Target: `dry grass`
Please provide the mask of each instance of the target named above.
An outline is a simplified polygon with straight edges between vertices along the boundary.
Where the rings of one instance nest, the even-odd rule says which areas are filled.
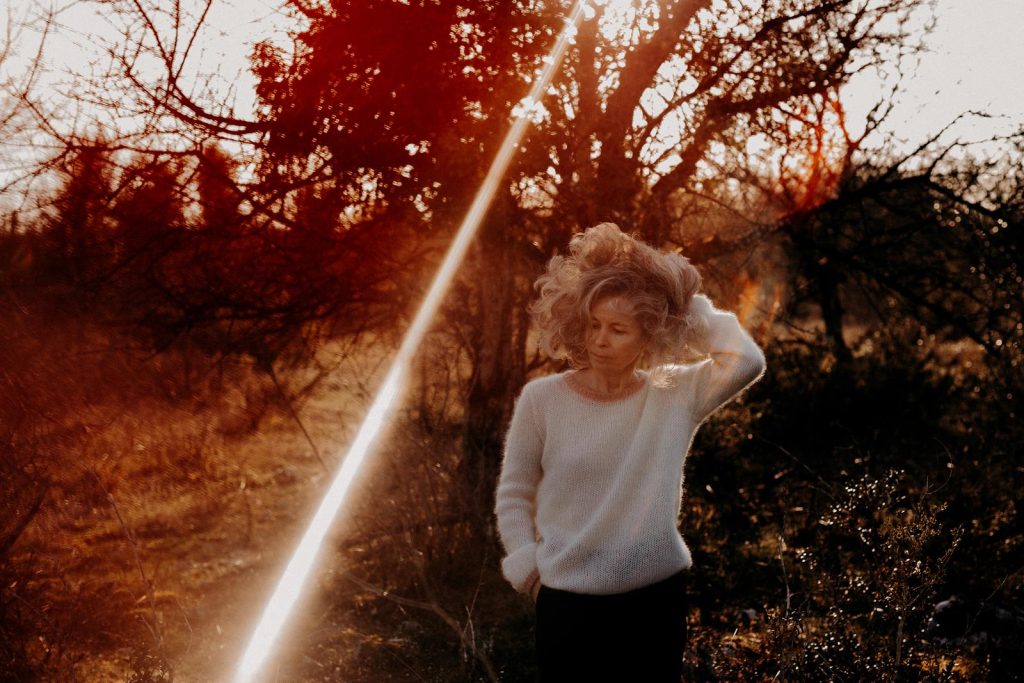
[[[366,407],[390,345],[382,340],[360,345],[359,355],[338,347],[319,350],[330,371],[294,413],[282,402],[272,379],[242,361],[215,363],[193,350],[176,347],[153,357],[133,349],[132,340],[68,314],[35,315],[8,309],[0,357],[5,384],[0,425],[10,457],[3,482],[4,520],[18,517],[42,491],[40,509],[0,561],[0,635],[16,634],[24,680],[130,681],[140,683],[225,680],[243,648],[260,610]],[[532,674],[532,607],[501,580],[495,541],[485,536],[489,521],[466,516],[454,475],[460,461],[458,382],[462,367],[439,351],[417,370],[418,379],[351,502],[348,517],[338,522],[272,667],[276,681],[407,681],[522,680]],[[778,662],[797,657],[826,626],[827,599],[789,620],[802,642],[786,641],[778,611],[786,597],[780,570],[779,534],[789,542],[813,526],[814,489],[826,485],[807,470],[824,471],[837,456],[831,449],[814,462],[819,444],[800,442],[801,407],[823,380],[796,358],[791,362],[801,388],[789,407],[768,409],[753,395],[701,430],[697,448],[688,473],[686,532],[700,558],[695,587],[687,665],[692,680],[757,680],[779,672]],[[277,378],[290,393],[316,380],[314,370],[282,371]],[[784,551],[792,589],[808,591],[814,572],[799,576],[793,551]],[[970,657],[959,657],[951,672],[967,680],[978,673]],[[924,648],[917,666],[940,671],[942,653]],[[802,546],[827,550],[832,544],[805,537]],[[746,424],[755,431],[773,443],[749,439]],[[10,534],[11,524],[0,521],[0,533]],[[852,611],[850,634],[860,617]]]
[[[299,426],[271,380],[243,362],[216,364],[194,351],[175,349],[155,356],[133,349],[132,339],[68,315],[26,315],[7,310],[3,364],[8,390],[0,407],[12,456],[4,492],[9,514],[22,509],[16,491],[42,491],[40,507],[1,560],[5,580],[3,627],[20,639],[18,658],[37,674],[53,680],[121,681],[134,666],[151,669],[161,661],[175,668],[175,680],[211,680],[209,671],[232,657],[251,620],[253,606],[290,542],[296,519],[301,520],[325,481],[323,460],[336,461],[332,448],[343,440],[362,404],[356,384],[369,379],[353,359],[337,366],[328,400],[310,402]],[[313,453],[307,434],[322,453]]]

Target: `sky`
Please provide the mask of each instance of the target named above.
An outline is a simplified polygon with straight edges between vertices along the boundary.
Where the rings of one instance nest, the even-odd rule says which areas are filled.
[[[897,132],[897,144],[911,149],[966,110],[988,112],[990,118],[968,117],[950,134],[978,140],[996,132],[1005,132],[1024,123],[1024,42],[1019,31],[1024,25],[1024,0],[935,0],[936,29],[927,40],[929,51],[903,83],[903,91],[885,129]],[[275,0],[215,0],[190,67],[192,73],[213,73],[221,101],[233,103],[237,116],[249,118],[254,102],[254,79],[247,71],[247,58],[255,41],[281,34],[290,24],[277,9]],[[44,92],[55,99],[77,72],[99,57],[95,46],[112,30],[100,4],[70,0],[0,0],[0,20],[10,27],[49,8],[56,10],[57,29],[45,44],[46,75]],[[884,75],[865,71],[842,92],[852,130],[862,127],[864,113],[877,101],[885,85]],[[34,55],[40,38],[30,30],[13,35],[14,54],[0,68],[0,81],[5,73],[17,75],[26,61]],[[0,180],[9,170],[2,167],[10,155],[0,157]],[[931,13],[923,10],[917,20],[920,27]],[[31,148],[20,151],[21,156],[31,155]]]
[[[926,42],[929,50],[906,83],[890,125],[909,146],[915,145],[953,120],[958,114],[970,110],[985,112],[994,117],[986,120],[974,116],[958,129],[968,139],[976,139],[1024,125],[1024,41],[1021,32],[1024,27],[1024,0],[938,0],[935,9],[936,27]],[[844,102],[851,113],[855,112],[860,116],[876,102],[881,82],[876,74],[865,74],[849,85],[844,93]]]

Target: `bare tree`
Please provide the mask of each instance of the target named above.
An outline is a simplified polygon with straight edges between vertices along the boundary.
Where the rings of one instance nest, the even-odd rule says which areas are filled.
[[[829,131],[842,129],[836,93],[854,74],[915,50],[908,21],[919,0],[785,0],[760,4],[672,0],[598,5],[579,29],[573,49],[481,232],[476,253],[466,268],[457,318],[471,361],[464,428],[466,497],[486,509],[500,445],[498,439],[514,394],[528,369],[524,308],[533,274],[573,231],[600,220],[614,219],[660,245],[678,245],[701,264],[744,255],[832,198],[857,146]],[[298,257],[333,243],[335,258],[360,254],[346,271],[348,286],[330,291],[333,305],[309,288],[291,301],[292,321],[350,315],[374,304],[358,296],[381,283],[380,310],[402,311],[414,303],[432,258],[461,217],[507,122],[560,26],[566,4],[501,2],[450,4],[287,2],[297,27],[288,44],[261,42],[252,56],[261,108],[250,120],[205,97],[209,82],[188,80],[187,64],[213,0],[195,6],[193,12],[135,0],[110,5],[122,38],[108,50],[121,92],[90,90],[90,98],[139,116],[147,125],[124,142],[175,139],[200,168],[207,139],[242,143],[256,161],[254,177],[227,190],[250,224],[285,232]],[[805,160],[804,171],[778,175],[733,162],[752,136],[765,146]],[[842,310],[828,271],[817,262],[793,261],[819,288],[817,297],[840,355]],[[375,259],[386,263],[372,274],[358,267]],[[745,217],[724,221],[717,206]],[[794,244],[811,231],[793,229]],[[236,310],[241,300],[233,299],[222,311]],[[324,305],[302,307],[303,297]]]

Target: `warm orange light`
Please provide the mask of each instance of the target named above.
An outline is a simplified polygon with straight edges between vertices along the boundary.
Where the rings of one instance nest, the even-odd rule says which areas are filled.
[[[343,502],[353,480],[368,454],[383,425],[393,409],[404,385],[410,361],[419,347],[462,260],[486,212],[528,125],[531,107],[524,105],[509,130],[417,314],[398,351],[387,376],[344,459],[343,464],[280,579],[237,669],[236,682],[244,683],[254,680],[273,647],[312,567],[331,524]],[[524,102],[529,105],[539,103],[575,33],[587,0],[578,0],[555,45],[545,60],[545,67]]]
[[[785,198],[785,204],[790,212],[801,213],[812,210],[832,197],[837,189],[850,153],[854,145],[846,128],[845,109],[837,93],[830,93],[819,101],[804,104],[798,112],[789,112],[790,119],[789,124],[793,132],[792,141],[779,158],[778,165],[780,192]]]

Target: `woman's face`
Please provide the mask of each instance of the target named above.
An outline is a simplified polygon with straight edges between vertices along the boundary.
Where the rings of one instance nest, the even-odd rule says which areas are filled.
[[[645,348],[646,342],[641,326],[632,313],[632,306],[626,298],[619,296],[601,298],[592,306],[589,326],[586,338],[586,348],[590,365],[594,370],[612,372],[628,372],[633,370]]]

